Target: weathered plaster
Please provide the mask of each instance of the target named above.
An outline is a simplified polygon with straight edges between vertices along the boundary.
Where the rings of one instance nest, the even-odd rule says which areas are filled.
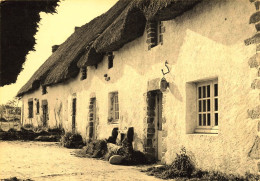
[[[250,150],[249,154],[247,155],[251,158],[256,159],[260,159],[260,138],[257,136],[253,145],[251,149]]]
[[[255,32],[254,26],[248,24],[249,16],[255,12],[254,7],[246,0],[237,0],[232,1],[224,0],[220,1],[204,1],[191,10],[173,20],[164,22],[165,29],[163,45],[158,45],[148,50],[146,30],[143,36],[127,44],[119,50],[114,52],[114,65],[112,69],[107,69],[107,56],[97,67],[88,67],[87,79],[80,81],[80,75],[76,78],[61,84],[55,85],[47,88],[48,93],[44,95],[38,90],[23,96],[24,108],[24,122],[31,122],[28,118],[28,98],[48,99],[49,112],[49,127],[58,126],[60,121],[66,131],[71,131],[71,111],[73,94],[76,93],[77,102],[76,123],[76,130],[87,140],[89,101],[94,91],[98,106],[97,110],[98,118],[97,135],[98,139],[109,137],[113,128],[118,127],[120,133],[125,133],[129,127],[134,127],[134,149],[144,151],[145,144],[151,144],[144,141],[148,131],[154,131],[146,128],[144,122],[153,122],[146,117],[147,113],[146,93],[148,88],[147,84],[150,80],[163,78],[161,69],[165,68],[164,63],[168,61],[170,69],[170,73],[164,76],[169,83],[168,91],[163,96],[163,150],[164,154],[163,159],[166,163],[171,163],[183,145],[190,155],[194,158],[198,168],[223,171],[222,172],[243,174],[248,171],[256,174],[258,170],[256,162],[247,155],[254,144],[257,133],[257,122],[248,117],[248,111],[259,105],[259,95],[250,87],[255,77],[251,72],[248,61],[255,53],[255,45],[245,46],[244,40],[252,36]],[[218,78],[219,90],[219,129],[218,134],[194,134],[194,129],[196,125],[194,98],[194,82],[201,80],[213,79]],[[108,93],[118,90],[120,119],[118,124],[108,124]],[[62,105],[60,113],[62,119],[55,119],[55,107],[58,103]],[[109,81],[105,80],[104,73],[110,77]],[[42,108],[39,114],[42,115]],[[36,124],[33,118],[32,122]]]

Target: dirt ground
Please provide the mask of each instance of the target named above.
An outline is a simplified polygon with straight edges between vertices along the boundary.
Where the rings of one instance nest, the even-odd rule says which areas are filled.
[[[7,141],[5,142],[0,142],[0,179],[15,177],[21,179],[44,180],[136,180],[134,181],[143,180],[161,180],[151,176],[148,176],[144,173],[139,171],[142,169],[147,168],[147,166],[127,166],[111,165],[106,161],[87,158],[80,158],[73,155],[74,150],[61,147],[57,143],[35,142]]]

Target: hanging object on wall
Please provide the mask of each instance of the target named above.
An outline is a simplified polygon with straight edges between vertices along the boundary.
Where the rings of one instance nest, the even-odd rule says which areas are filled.
[[[170,71],[168,66],[167,65],[168,63],[166,59],[165,64],[166,69],[167,67],[167,72],[163,72],[165,71],[162,69],[161,69],[163,76],[169,73]]]
[[[104,74],[105,80],[108,81],[110,80],[110,76],[109,78],[108,74]]]
[[[169,84],[165,78],[162,78],[160,82],[160,88],[161,92],[165,92],[169,86]]]

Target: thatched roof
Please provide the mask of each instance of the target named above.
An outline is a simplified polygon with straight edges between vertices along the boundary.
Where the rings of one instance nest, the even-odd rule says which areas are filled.
[[[40,20],[39,12],[51,13],[55,13],[58,5],[59,0],[39,0],[35,1],[31,0],[17,0],[19,1],[11,0],[6,1],[0,1],[0,7],[1,11],[0,22],[1,26],[0,37],[1,35],[0,42],[1,51],[0,54],[0,86],[9,85],[7,84],[15,83],[18,75],[22,71],[22,66],[26,59],[26,55],[27,55],[29,51],[34,51],[35,40],[36,41],[34,36],[38,30],[38,23]]]
[[[86,66],[95,65],[102,61],[103,57],[106,52],[118,50],[120,48],[125,44],[143,35],[146,23],[146,21],[153,20],[167,20],[172,19],[189,9],[202,0],[119,0],[112,8],[105,13],[79,28],[62,44],[59,47],[34,74],[28,82],[22,87],[17,96],[21,96],[25,93],[36,89],[41,85],[50,85],[62,82],[76,76],[79,72],[79,68]]]

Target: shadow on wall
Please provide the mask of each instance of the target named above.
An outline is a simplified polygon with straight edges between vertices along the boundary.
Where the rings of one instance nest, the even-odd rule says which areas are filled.
[[[254,27],[249,25],[249,17],[250,13],[255,11],[253,6],[247,1],[235,1],[223,0],[221,1],[204,1],[195,6],[192,10],[185,13],[181,16],[177,17],[174,22],[176,23],[177,31],[180,32],[184,32],[188,29],[197,33],[209,39],[227,46],[233,45],[239,43],[243,43],[245,39],[254,34]],[[245,13],[248,18],[239,18],[235,19],[238,13]],[[234,8],[228,8],[232,6]],[[201,21],[196,21],[199,19]],[[251,28],[247,28],[250,26]]]
[[[169,89],[172,94],[173,94],[176,99],[182,102],[183,102],[183,98],[180,91],[179,90],[177,86],[174,82],[169,82]]]
[[[244,20],[231,22],[234,15],[234,10],[230,11],[230,10],[225,14],[221,13],[221,8],[231,7],[228,4],[234,5],[237,12],[243,7],[243,4],[235,3],[231,1],[224,1],[210,2],[206,1],[199,4],[189,11],[171,21],[167,22],[166,31],[163,35],[165,39],[164,43],[155,47],[148,51],[148,44],[145,43],[147,34],[144,32],[143,36],[125,45],[119,50],[120,54],[118,54],[115,50],[114,67],[108,71],[107,66],[107,56],[104,56],[104,59],[98,66],[102,67],[103,71],[99,73],[98,77],[106,84],[112,83],[116,83],[123,75],[126,65],[132,68],[137,73],[141,75],[145,74],[147,70],[152,70],[153,66],[161,63],[163,69],[163,63],[167,60],[171,66],[177,63],[180,51],[184,43],[188,41],[185,37],[187,36],[187,30],[189,30],[216,42],[226,45],[231,45],[244,42],[240,40],[248,39],[248,34],[241,34],[241,29],[248,29],[248,19]],[[107,82],[104,77],[106,73],[111,79]],[[182,100],[180,95],[175,94],[179,100]],[[245,8],[250,12],[250,4]],[[233,27],[238,27],[236,28],[230,28],[231,23]],[[150,60],[148,61],[141,61],[143,60]],[[226,32],[222,31],[226,30]]]

